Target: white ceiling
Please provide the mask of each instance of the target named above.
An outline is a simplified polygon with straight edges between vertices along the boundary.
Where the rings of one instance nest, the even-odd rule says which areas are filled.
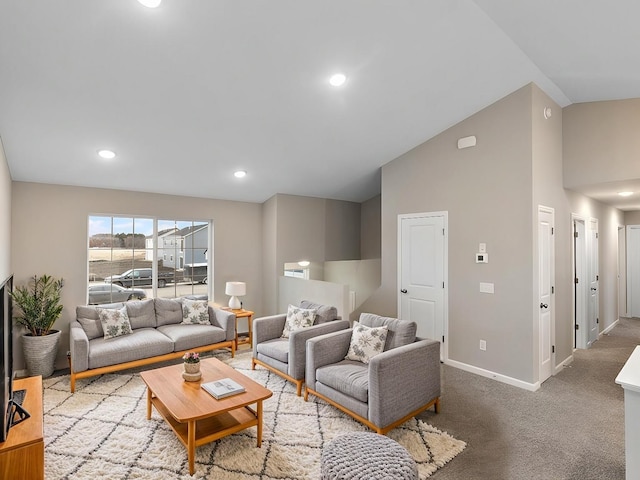
[[[640,65],[638,61],[640,2],[633,0],[600,1],[592,0],[321,0],[164,0],[158,9],[147,9],[134,0],[0,0],[0,132],[13,180],[112,188],[258,202],[280,193],[363,201],[380,192],[380,166],[531,81],[536,83],[562,107],[575,102],[640,97]],[[328,77],[339,70],[349,77],[343,88],[329,87]],[[96,157],[97,149],[112,148],[119,155],[109,163]],[[248,170],[248,176],[239,181],[231,174],[238,169]]]

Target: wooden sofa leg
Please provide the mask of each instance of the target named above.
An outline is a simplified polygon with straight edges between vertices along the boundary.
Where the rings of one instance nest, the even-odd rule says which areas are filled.
[[[297,388],[297,396],[299,396],[300,397],[302,393],[302,387],[303,381],[298,381],[296,382]]]
[[[434,405],[434,409],[436,414],[440,412],[440,397],[437,397]]]
[[[255,360],[256,359],[252,358],[251,363],[251,369],[254,370],[255,370],[256,365]]]
[[[71,393],[74,393],[75,391],[75,375],[72,373],[71,372],[70,379],[70,389]]]

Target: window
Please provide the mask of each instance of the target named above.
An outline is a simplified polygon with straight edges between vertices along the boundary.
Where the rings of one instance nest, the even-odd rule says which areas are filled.
[[[90,216],[88,233],[88,303],[95,304],[125,301],[132,299],[157,297],[170,298],[187,295],[208,295],[209,271],[206,253],[210,243],[210,222],[167,220],[147,218],[112,216]],[[181,259],[176,265],[174,258]]]

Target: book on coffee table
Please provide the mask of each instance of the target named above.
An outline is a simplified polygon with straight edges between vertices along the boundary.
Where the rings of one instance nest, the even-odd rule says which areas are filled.
[[[205,390],[215,398],[220,399],[233,395],[241,393],[245,391],[244,387],[233,380],[229,378],[225,378],[219,380],[208,382],[201,384],[201,388]]]

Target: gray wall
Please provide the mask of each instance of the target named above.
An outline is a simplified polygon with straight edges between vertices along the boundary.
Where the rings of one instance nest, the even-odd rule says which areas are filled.
[[[640,178],[640,161],[629,162],[628,158],[639,159],[640,153],[640,99],[619,100],[574,104],[564,108],[563,144],[564,148],[564,184],[566,188],[571,188],[609,182]]]
[[[555,225],[554,246],[556,260],[554,267],[555,272],[554,283],[555,291],[553,309],[555,320],[556,363],[561,363],[573,354],[573,322],[566,320],[572,317],[571,228],[569,203],[563,185],[562,164],[563,134],[563,111],[556,103],[536,86],[532,85],[531,94],[532,140],[533,205],[534,232],[537,232],[538,205],[553,208]],[[533,338],[539,338],[538,318],[539,312],[537,254],[538,250],[537,235],[533,235],[534,271],[532,298]],[[534,373],[538,371],[539,359],[539,348],[533,348],[533,363]],[[546,119],[543,112],[546,107],[551,108],[551,117]]]
[[[377,195],[361,204],[361,216],[360,220],[361,224],[360,229],[361,246],[360,247],[362,259],[381,259],[381,195]]]
[[[263,232],[265,236],[265,247],[273,256],[273,261],[265,255],[263,277],[265,289],[264,307],[267,314],[278,313],[278,299],[277,282],[279,277],[283,275],[284,264],[308,259],[314,265],[322,265],[325,260],[345,260],[360,259],[360,204],[352,202],[279,194],[266,201],[263,207]]]
[[[11,267],[11,210],[12,204],[11,200],[12,188],[12,182],[1,139],[0,140],[0,282],[4,281],[12,272]]]
[[[461,362],[529,382],[533,381],[531,293],[533,288],[532,249],[533,230],[531,152],[531,88],[523,88],[437,136],[384,166],[382,172],[382,286],[363,309],[393,316],[397,314],[397,218],[399,214],[440,211],[449,211],[449,358]],[[478,243],[486,243],[490,264],[476,264],[474,255],[478,250]],[[476,134],[478,146],[462,150],[457,150],[457,139]],[[479,292],[479,282],[495,283],[495,295],[490,295]],[[479,339],[487,340],[487,352],[479,351]]]
[[[640,223],[640,211],[633,211],[629,212],[625,212],[624,215],[624,224],[627,225],[639,225]]]
[[[325,261],[356,260],[361,258],[361,203],[325,199]]]
[[[248,203],[111,190],[13,182],[12,257],[16,283],[21,284],[34,274],[48,274],[66,279],[62,297],[64,308],[61,319],[56,323],[56,328],[61,329],[64,335],[58,357],[57,367],[64,367],[66,363],[65,355],[68,343],[68,323],[75,315],[75,306],[86,303],[87,255],[87,232],[88,216],[95,213],[112,214],[126,214],[181,219],[212,219],[214,246],[214,300],[223,305],[229,302],[224,292],[225,281],[240,280],[247,282],[247,294],[243,299],[244,305],[260,314],[262,302],[262,284],[261,271],[262,257],[261,204]]]
[[[278,285],[276,280],[280,274],[277,263],[277,207],[278,197],[275,195],[262,204],[262,231],[263,239],[262,252],[263,258],[262,262],[263,308],[264,315],[268,315],[276,312],[278,299],[277,295],[278,289]]]
[[[622,212],[563,188],[563,129],[567,122],[562,110],[535,85],[528,85],[474,115],[384,166],[382,172],[382,285],[361,309],[392,316],[397,315],[397,218],[399,214],[435,211],[449,211],[449,359],[530,383],[538,381],[537,236],[537,208],[541,204],[555,209],[555,325],[556,365],[569,359],[573,351],[571,247],[571,212],[599,219],[601,289],[600,312],[600,329],[610,326],[617,317],[617,224],[623,220]],[[485,265],[474,264],[473,256],[481,242],[487,244],[490,262]],[[463,150],[456,149],[457,138],[476,134],[478,146]],[[495,295],[479,294],[479,282],[495,283]],[[541,114],[546,106],[552,107],[552,117],[548,120]],[[478,347],[480,338],[487,341],[487,352],[481,352]]]

